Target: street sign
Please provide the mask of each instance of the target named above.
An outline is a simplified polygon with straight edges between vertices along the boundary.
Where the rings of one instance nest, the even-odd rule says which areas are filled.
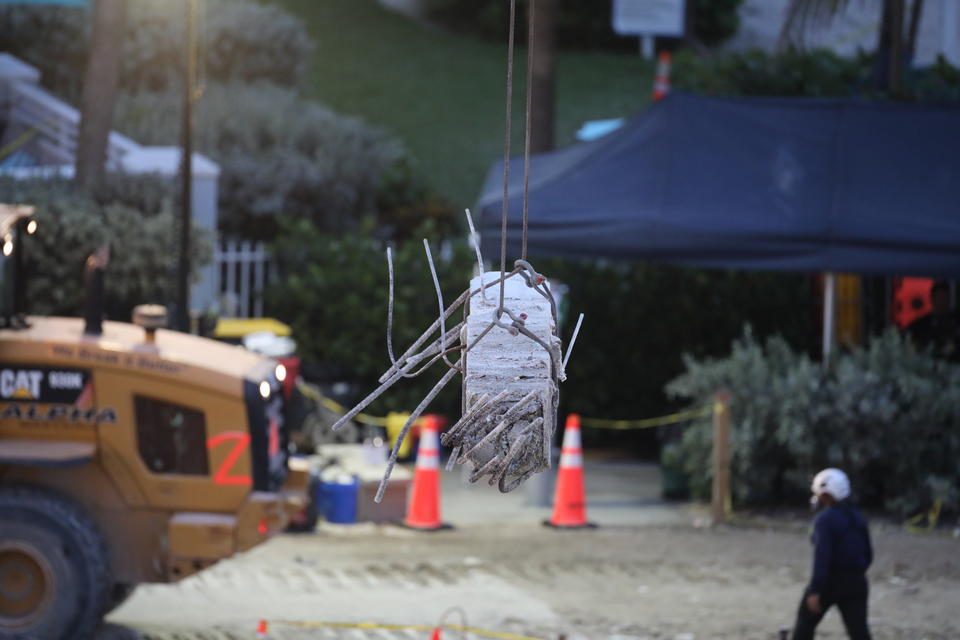
[[[647,35],[681,37],[684,33],[684,0],[613,0],[612,15],[613,30],[620,35]]]

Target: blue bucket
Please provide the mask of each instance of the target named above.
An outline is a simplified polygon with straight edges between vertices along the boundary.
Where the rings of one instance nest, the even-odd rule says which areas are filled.
[[[327,482],[320,482],[317,486],[317,503],[320,505],[326,521],[333,523],[348,524],[355,523],[357,519],[357,505],[359,489],[359,481],[355,476],[351,476],[348,481],[341,480],[333,483]]]

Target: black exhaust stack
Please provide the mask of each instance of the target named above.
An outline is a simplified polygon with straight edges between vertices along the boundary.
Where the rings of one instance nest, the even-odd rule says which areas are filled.
[[[102,326],[104,303],[104,275],[110,259],[110,251],[109,246],[103,245],[87,258],[84,271],[84,278],[86,298],[85,313],[85,323],[84,334],[94,336],[102,335]]]

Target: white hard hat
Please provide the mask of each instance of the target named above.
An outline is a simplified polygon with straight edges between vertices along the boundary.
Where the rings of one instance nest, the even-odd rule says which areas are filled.
[[[814,495],[819,496],[823,494],[828,494],[838,501],[849,497],[850,493],[850,484],[848,476],[841,470],[834,468],[828,468],[817,473],[812,482],[811,489]]]

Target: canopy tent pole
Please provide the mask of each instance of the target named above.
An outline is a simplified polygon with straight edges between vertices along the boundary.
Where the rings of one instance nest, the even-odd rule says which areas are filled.
[[[822,356],[823,366],[828,365],[834,341],[836,315],[835,310],[836,288],[836,274],[833,272],[824,272],[823,309]]]

